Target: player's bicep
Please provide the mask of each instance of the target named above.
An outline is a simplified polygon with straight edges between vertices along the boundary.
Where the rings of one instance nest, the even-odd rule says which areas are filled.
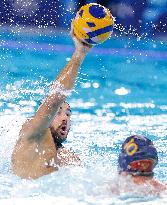
[[[40,119],[38,119],[35,115],[33,118],[26,121],[23,125],[20,131],[19,135],[21,139],[24,139],[30,141],[28,142],[35,141],[40,141],[42,139],[46,132],[48,127],[45,122],[44,122]]]
[[[49,128],[59,109],[59,108],[63,102],[63,98],[59,97],[55,95],[50,95],[41,105],[35,115],[23,125],[22,129],[20,133],[21,136],[25,137],[30,140],[34,140],[32,139],[38,140],[42,139],[43,136],[46,132],[48,128]]]

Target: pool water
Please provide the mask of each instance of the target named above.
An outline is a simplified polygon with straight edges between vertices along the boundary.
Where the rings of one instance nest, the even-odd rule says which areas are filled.
[[[118,204],[135,204],[140,202],[140,204],[167,204],[167,198],[165,193],[160,197],[149,194],[145,194],[147,187],[137,187],[131,182],[129,178],[125,179],[120,178],[117,173],[117,159],[120,146],[126,137],[132,134],[143,134],[153,140],[158,151],[159,159],[159,163],[155,170],[155,177],[163,182],[167,182],[167,136],[167,59],[167,43],[161,40],[137,39],[131,36],[127,37],[114,36],[109,40],[103,44],[96,47],[89,53],[81,67],[74,91],[68,99],[72,109],[72,126],[67,141],[63,146],[73,150],[80,155],[83,167],[66,167],[62,168],[57,172],[42,177],[36,180],[23,180],[13,174],[11,170],[11,153],[18,136],[19,129],[26,118],[32,116],[37,109],[40,102],[47,94],[49,85],[54,79],[62,68],[69,60],[74,49],[70,36],[66,33],[56,31],[51,33],[34,33],[20,32],[3,30],[0,39],[0,74],[1,78],[0,85],[1,92],[0,99],[0,201],[0,205],[11,204],[83,204],[101,205]],[[126,187],[132,187],[129,192],[125,192]],[[119,194],[118,192],[112,190],[119,190]]]

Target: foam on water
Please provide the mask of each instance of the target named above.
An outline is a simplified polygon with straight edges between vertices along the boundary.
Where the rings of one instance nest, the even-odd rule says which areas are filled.
[[[18,133],[21,126],[25,119],[25,117],[21,115],[8,115],[0,117],[1,129],[0,141],[1,141],[0,177],[1,186],[0,203],[4,205],[7,204],[20,204],[25,200],[25,204],[27,203],[36,204],[37,202],[45,204],[43,200],[51,205],[58,201],[62,204],[90,204],[94,205],[125,204],[134,204],[139,202],[144,204],[165,203],[166,202],[165,195],[160,198],[154,195],[148,193],[146,197],[146,191],[148,192],[148,188],[144,187],[136,186],[131,182],[130,178],[122,178],[118,176],[116,166],[119,143],[131,133],[130,129],[134,132],[143,132],[147,131],[147,135],[155,136],[164,139],[167,125],[166,116],[159,116],[149,117],[137,116],[119,117],[116,122],[111,122],[110,117],[98,116],[82,113],[78,115],[74,113],[72,119],[72,129],[65,146],[72,149],[79,154],[83,162],[84,167],[68,167],[62,168],[57,172],[42,177],[36,180],[24,180],[13,175],[10,169],[10,159],[13,147],[18,137]],[[157,150],[158,148],[166,150],[165,145],[160,143],[160,139],[155,138]],[[155,171],[157,177],[163,179],[162,175],[156,173],[160,172],[167,173],[167,170],[158,167]],[[160,160],[160,166],[165,162]],[[151,129],[153,127],[156,133]],[[70,106],[73,106],[72,101]],[[128,130],[127,127],[127,120],[128,122]]]
[[[90,204],[94,205],[125,204],[134,204],[139,202],[145,204],[166,203],[166,196],[162,194],[161,198],[148,193],[146,198],[147,187],[136,187],[129,178],[120,178],[117,173],[117,159],[120,143],[128,136],[132,134],[143,134],[152,138],[159,152],[160,160],[159,166],[155,169],[155,176],[162,181],[166,180],[167,170],[165,166],[166,162],[166,149],[167,121],[166,114],[152,115],[133,115],[141,109],[166,109],[153,103],[119,103],[115,102],[111,103],[104,103],[98,106],[96,100],[87,101],[80,99],[71,99],[70,104],[73,110],[71,131],[65,144],[66,147],[73,150],[80,155],[83,167],[71,167],[61,168],[59,171],[43,177],[37,180],[23,180],[13,175],[10,166],[11,154],[19,133],[22,124],[25,120],[28,112],[32,115],[37,105],[33,100],[30,101],[24,96],[20,98],[22,92],[24,94],[24,81],[21,86],[17,81],[15,90],[11,84],[6,86],[8,90],[4,90],[4,97],[7,93],[10,100],[14,97],[14,92],[19,92],[15,100],[19,99],[19,109],[16,110],[17,104],[8,102],[4,107],[4,112],[1,112],[0,121],[1,126],[0,131],[0,156],[0,180],[1,184],[0,195],[0,204],[21,204],[25,199],[25,203],[35,204],[38,202],[43,204],[45,199],[51,204],[57,202],[64,204]],[[26,93],[36,94],[35,84],[31,84],[26,88]],[[42,84],[36,99],[40,99],[47,87]],[[120,109],[126,109],[126,112],[118,115]],[[22,109],[25,105],[27,109]],[[129,116],[125,113],[131,113]]]

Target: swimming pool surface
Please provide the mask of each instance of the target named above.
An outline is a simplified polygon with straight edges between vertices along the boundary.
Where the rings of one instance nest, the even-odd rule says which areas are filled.
[[[50,33],[30,33],[14,31],[4,29],[1,33],[0,40],[0,93],[0,182],[0,205],[11,204],[80,204],[84,205],[135,204],[140,202],[140,204],[167,204],[167,198],[165,194],[160,197],[145,195],[145,189],[136,187],[131,192],[125,193],[123,188],[132,186],[128,178],[127,180],[119,178],[117,174],[117,158],[121,143],[128,136],[132,134],[142,134],[152,139],[158,151],[159,159],[159,163],[155,170],[155,177],[164,182],[167,182],[167,79],[167,42],[160,40],[138,39],[131,37],[118,37],[114,36],[109,40],[103,44],[96,47],[89,53],[81,67],[77,81],[75,90],[68,99],[72,109],[72,127],[67,141],[64,145],[68,148],[72,148],[75,152],[79,154],[83,163],[83,167],[69,167],[61,168],[59,171],[35,180],[23,180],[11,173],[10,166],[10,159],[12,151],[18,135],[19,130],[26,117],[30,117],[36,111],[41,100],[47,95],[48,87],[51,82],[57,75],[61,69],[70,59],[73,49],[73,44],[68,34],[60,32]],[[121,191],[119,195],[112,192],[110,188],[115,186]]]

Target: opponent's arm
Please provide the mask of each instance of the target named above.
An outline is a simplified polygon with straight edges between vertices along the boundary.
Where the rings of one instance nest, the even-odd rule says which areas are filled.
[[[51,86],[48,96],[41,105],[33,118],[25,123],[22,128],[20,135],[22,135],[27,138],[31,140],[40,140],[44,135],[46,131],[49,127],[57,112],[59,108],[66,98],[66,92],[71,90],[73,87],[81,64],[90,48],[88,45],[85,45],[78,40],[73,35],[73,39],[75,44],[75,50],[70,61],[68,63],[62,70]]]

